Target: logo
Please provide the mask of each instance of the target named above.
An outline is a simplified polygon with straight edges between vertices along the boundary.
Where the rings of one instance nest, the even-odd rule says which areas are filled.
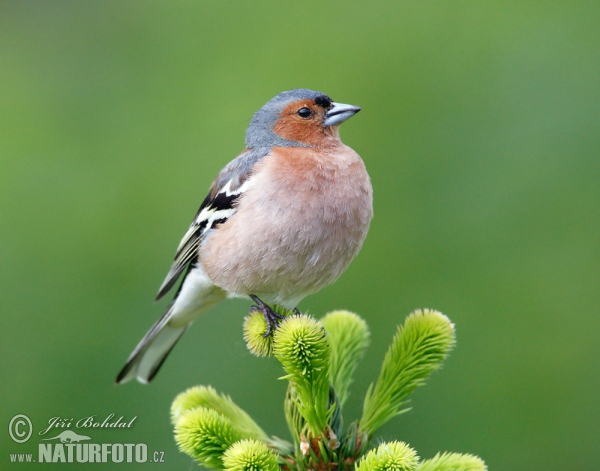
[[[129,463],[164,462],[164,452],[160,451],[149,452],[146,443],[95,443],[90,436],[78,433],[71,429],[108,428],[106,429],[131,428],[138,416],[128,419],[121,416],[115,420],[116,415],[112,413],[102,420],[95,415],[84,417],[78,420],[71,418],[54,417],[48,420],[48,426],[39,432],[40,437],[37,452],[37,456],[33,453],[10,453],[10,462],[67,463]],[[24,413],[13,416],[9,424],[9,435],[14,442],[22,444],[28,441],[32,436],[33,426],[31,421]],[[47,438],[41,438],[46,434],[53,435]]]
[[[32,434],[33,428],[31,420],[27,416],[22,414],[18,414],[11,419],[9,426],[9,434],[12,440],[18,443],[24,443],[29,440]]]

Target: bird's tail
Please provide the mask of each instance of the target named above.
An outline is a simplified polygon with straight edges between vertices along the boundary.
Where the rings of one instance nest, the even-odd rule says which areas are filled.
[[[195,319],[226,297],[226,292],[212,283],[203,271],[201,267],[193,265],[189,269],[177,292],[174,299],[160,318],[147,333],[134,350],[117,376],[115,382],[120,384],[135,378],[140,382],[145,384],[152,380],[179,339]]]
[[[131,354],[126,363],[117,376],[115,380],[116,384],[124,383],[136,377],[141,383],[147,383],[152,380],[179,339],[191,324],[177,327],[172,327],[167,324],[171,316],[174,302],[172,302],[169,307],[161,317],[151,328],[139,343]]]

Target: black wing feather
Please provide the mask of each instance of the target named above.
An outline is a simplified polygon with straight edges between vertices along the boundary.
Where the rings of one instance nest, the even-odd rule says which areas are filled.
[[[180,276],[187,266],[197,258],[199,245],[204,233],[218,224],[225,222],[232,214],[227,215],[226,211],[234,210],[236,201],[242,193],[235,193],[229,194],[221,191],[211,197],[212,192],[207,196],[197,212],[193,222],[190,226],[179,247],[175,255],[173,263],[167,275],[156,296],[156,301],[165,296],[175,284]],[[207,216],[199,220],[203,211],[206,211]],[[213,217],[218,214],[223,214],[223,217]]]

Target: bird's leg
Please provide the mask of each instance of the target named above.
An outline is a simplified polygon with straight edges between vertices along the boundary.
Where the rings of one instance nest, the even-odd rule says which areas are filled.
[[[251,313],[257,311],[262,313],[264,317],[267,326],[267,330],[263,336],[265,338],[269,336],[273,330],[277,328],[279,320],[283,319],[286,317],[274,311],[267,305],[256,296],[251,294],[250,297],[256,304],[255,306],[251,306],[250,311]]]

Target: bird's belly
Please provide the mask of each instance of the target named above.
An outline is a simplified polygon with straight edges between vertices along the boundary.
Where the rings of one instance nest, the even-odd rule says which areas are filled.
[[[311,217],[299,218],[290,218],[283,216],[250,225],[236,224],[239,233],[234,237],[222,230],[227,228],[225,224],[209,237],[202,250],[203,256],[201,261],[207,274],[216,285],[234,295],[255,294],[266,302],[278,303],[291,308],[307,295],[318,291],[336,280],[348,266],[362,245],[368,225],[355,223],[346,215],[336,218],[327,208],[323,208]],[[209,263],[217,259],[220,263]]]

